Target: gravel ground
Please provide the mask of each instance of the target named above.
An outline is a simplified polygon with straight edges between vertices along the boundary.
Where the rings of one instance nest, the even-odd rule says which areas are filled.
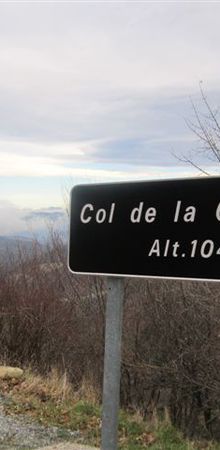
[[[25,415],[16,415],[14,414],[6,415],[4,411],[4,405],[7,405],[11,400],[6,396],[0,394],[0,450],[32,450],[36,449],[41,450],[99,450],[92,447],[90,447],[74,443],[74,440],[78,440],[79,443],[81,439],[80,431],[72,431],[53,426],[48,427],[41,425]]]
[[[65,444],[60,444],[47,447],[45,447],[37,450],[98,450],[98,449],[93,447],[83,446],[78,444],[64,443]]]
[[[4,397],[0,395],[0,450],[30,450],[34,449],[57,450],[84,450],[86,447],[75,445],[72,441],[80,438],[80,431],[75,431],[66,430],[56,427],[46,427],[35,422],[26,416],[24,415],[7,415],[4,413],[3,404],[8,401]],[[86,450],[90,450],[88,446]]]
[[[28,450],[35,449],[63,441],[64,438],[70,440],[75,438],[79,438],[79,432],[64,431],[56,427],[48,427],[42,426],[30,420],[25,416],[6,416],[1,410],[0,415],[0,449],[9,450],[15,449],[18,450]]]

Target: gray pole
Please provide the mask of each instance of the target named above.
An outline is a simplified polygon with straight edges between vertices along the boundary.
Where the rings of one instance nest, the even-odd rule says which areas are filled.
[[[120,388],[121,349],[122,324],[123,298],[124,289],[122,278],[110,277],[107,280],[107,294],[106,317],[105,344],[104,372],[103,391],[102,428],[101,450],[117,450],[118,432],[118,414],[119,410]]]

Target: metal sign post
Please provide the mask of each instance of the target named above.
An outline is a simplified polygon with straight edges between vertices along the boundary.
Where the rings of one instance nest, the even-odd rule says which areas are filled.
[[[106,316],[105,345],[104,370],[103,395],[102,426],[101,450],[117,450],[118,418],[120,390],[121,349],[122,323],[124,285],[121,278],[111,277],[107,279],[107,293]]]

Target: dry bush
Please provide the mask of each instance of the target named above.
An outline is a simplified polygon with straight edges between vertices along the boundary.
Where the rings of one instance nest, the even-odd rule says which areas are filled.
[[[141,407],[145,415],[150,415],[155,408],[162,408],[169,407],[172,422],[193,434],[197,431],[202,422],[207,430],[212,433],[212,425],[217,424],[216,418],[219,414],[219,401],[220,387],[219,318],[220,318],[218,285],[209,283],[162,281],[147,281],[136,284],[132,283],[129,298],[130,307],[126,311],[125,325],[124,350],[122,396],[123,401]],[[128,331],[133,326],[133,334]]]
[[[60,374],[57,369],[53,369],[46,377],[35,373],[31,370],[25,371],[25,378],[23,382],[18,387],[20,392],[22,390],[22,396],[26,395],[29,396],[29,395],[37,397],[44,401],[51,399],[58,402],[62,402],[65,400],[74,400],[74,392],[72,384],[69,382],[68,377],[66,373]]]
[[[74,394],[77,401],[82,400],[94,405],[100,404],[101,400],[101,391],[100,386],[97,386],[97,383],[87,375],[82,379],[81,384],[78,389]]]
[[[39,246],[34,243],[32,252],[27,253],[20,249],[19,259],[10,257],[10,264],[0,271],[0,331],[1,357],[8,364],[36,367],[41,373],[48,373],[54,366],[63,371],[68,371],[71,381],[77,385],[81,385],[81,379],[88,373],[94,372],[93,376],[100,384],[102,370],[104,323],[104,301],[102,280],[92,280],[87,277],[75,277],[70,274],[66,266],[66,248],[58,236],[51,235],[51,240],[48,244],[46,249]]]

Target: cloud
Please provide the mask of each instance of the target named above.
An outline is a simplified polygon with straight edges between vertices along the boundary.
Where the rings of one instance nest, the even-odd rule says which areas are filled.
[[[51,158],[21,156],[21,155],[2,153],[0,156],[0,176],[29,177],[45,177],[43,176],[52,177],[77,177],[86,179],[99,177],[100,178],[110,178],[108,177],[119,178],[128,175],[122,170],[109,170],[81,167],[76,168],[74,167],[66,167],[55,160]],[[13,159],[13,165],[11,164]]]
[[[57,222],[57,221],[66,219],[66,215],[65,211],[61,208],[59,208],[51,207],[47,209],[35,210],[28,213],[28,214],[24,216],[24,220],[29,222],[30,221],[42,221]]]
[[[50,117],[46,120],[47,130],[43,131],[38,131],[30,126],[26,134],[32,134],[32,139],[26,135],[26,139],[16,137],[0,138],[0,176],[66,176],[78,171],[79,166],[84,170],[83,165],[89,163],[95,164],[102,163],[127,164],[138,165],[143,164],[147,166],[168,164],[175,165],[175,161],[170,154],[176,150],[181,151],[190,149],[194,140],[193,134],[188,131],[183,118],[190,116],[190,102],[183,96],[169,97],[166,92],[157,100],[150,96],[132,94],[130,96],[107,99],[108,109],[100,116],[97,112],[92,119],[85,116],[81,123],[77,122],[70,127],[64,120],[60,120],[58,135],[56,129],[52,134],[52,118]],[[14,129],[20,129],[18,124],[14,124]],[[16,120],[20,120],[20,115],[16,114]],[[11,164],[12,157],[15,162]],[[1,104],[0,106],[0,118],[1,116]]]
[[[123,4],[73,4],[69,3],[33,4],[0,4],[0,65],[1,69],[0,86],[0,120],[2,137],[17,137],[22,140],[48,141],[72,141],[101,139],[119,139],[130,133],[134,139],[134,132],[142,136],[145,129],[149,130],[154,119],[153,105],[163,108],[161,98],[174,98],[179,93],[186,96],[195,91],[199,80],[204,79],[209,86],[219,88],[220,61],[218,57],[218,44],[220,37],[218,22],[220,5],[190,4],[183,5]],[[158,123],[161,123],[162,116],[158,107]]]
[[[48,225],[52,224],[58,230],[62,230],[66,227],[68,218],[64,209],[55,207],[45,208],[37,210],[19,208],[15,205],[9,202],[4,201],[0,200],[0,215],[1,219],[0,224],[0,235],[6,235],[8,236],[18,234],[31,237],[41,235],[46,232]]]
[[[24,218],[24,211],[21,210],[11,203],[6,201],[1,201],[0,204],[0,218],[1,216],[0,225],[0,235],[9,235],[15,232],[18,232],[23,231],[24,227],[23,216]]]
[[[93,2],[89,3],[53,2],[26,3],[0,3],[0,175],[13,179],[14,189],[1,189],[0,198],[10,198],[22,205],[46,206],[60,204],[55,198],[55,178],[58,186],[64,179],[69,178],[76,182],[113,181],[175,176],[194,173],[192,169],[178,163],[171,153],[186,154],[195,144],[194,137],[186,127],[184,119],[191,116],[190,95],[198,99],[198,80],[204,80],[214,106],[220,102],[220,91],[219,76],[220,70],[219,47],[220,33],[219,22],[220,4],[199,2],[180,4]],[[34,180],[29,188],[17,190],[14,184],[23,177]],[[47,190],[39,189],[41,177],[49,180]],[[23,220],[18,212],[18,229]]]
[[[37,90],[42,89],[42,94],[57,88],[59,93],[62,81],[66,82],[61,89],[75,91],[79,86],[92,85],[107,83],[112,86],[150,88],[161,86],[192,85],[192,76],[197,77],[203,73],[207,80],[217,79],[219,64],[217,45],[220,36],[218,21],[220,8],[218,4],[207,5],[202,3],[181,5],[169,4],[97,4],[93,2],[89,4],[41,4],[1,5],[1,15],[0,24],[1,34],[7,43],[8,53],[2,55],[6,84],[28,89],[38,78]],[[13,76],[14,69],[17,73],[17,77]],[[24,84],[24,73],[27,84]]]

